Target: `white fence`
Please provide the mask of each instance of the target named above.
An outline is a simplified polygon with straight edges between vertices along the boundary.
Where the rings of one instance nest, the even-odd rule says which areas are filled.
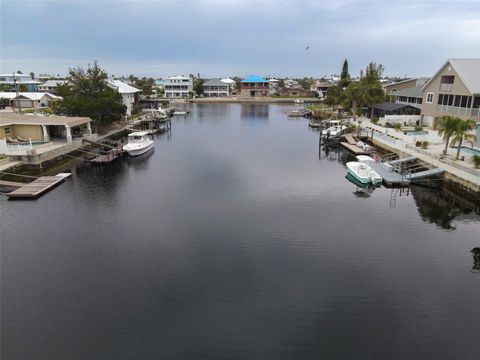
[[[419,123],[420,121],[421,116],[419,115],[387,115],[384,117],[380,117],[379,122],[381,125],[385,125],[387,122],[392,123],[400,123],[403,127],[403,125],[407,124],[407,126],[416,126],[418,120]]]
[[[1,139],[0,140],[0,154],[9,155],[24,155],[29,154],[27,153],[33,149],[31,138],[28,142],[8,143],[6,139],[7,138]]]

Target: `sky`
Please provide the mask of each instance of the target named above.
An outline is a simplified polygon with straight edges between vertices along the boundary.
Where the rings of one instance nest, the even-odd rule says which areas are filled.
[[[117,0],[64,0],[58,1],[0,0],[0,74],[16,71],[66,75],[70,67],[84,67],[96,60],[110,75],[118,76],[131,74],[158,78],[178,74],[198,74],[202,77],[246,76],[250,74],[280,77],[322,77],[340,73],[344,59],[348,59],[351,76],[356,76],[371,61],[385,65],[385,75],[402,77],[431,76],[450,58],[480,58],[480,1],[431,1],[311,0],[164,0],[153,1]]]

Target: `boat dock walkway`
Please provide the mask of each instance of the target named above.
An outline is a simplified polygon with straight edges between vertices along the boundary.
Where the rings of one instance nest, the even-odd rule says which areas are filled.
[[[22,187],[26,184],[24,183],[23,183],[11,181],[0,180],[0,186],[3,186],[17,188]]]
[[[407,163],[410,162],[416,161],[418,157],[412,156],[409,157],[402,158],[395,160],[389,161],[389,164],[393,166],[394,166]]]
[[[340,142],[340,145],[347,149],[347,150],[351,152],[355,155],[370,155],[371,153],[371,151],[366,150],[356,145],[345,142]]]
[[[50,190],[59,184],[72,175],[69,173],[61,173],[54,176],[43,176],[11,192],[6,194],[8,198],[27,199],[33,199],[37,198],[41,195]]]
[[[370,161],[364,163],[368,164],[376,173],[382,177],[384,182],[388,185],[408,185],[410,182],[406,175],[402,175],[386,168],[384,164],[380,162]]]

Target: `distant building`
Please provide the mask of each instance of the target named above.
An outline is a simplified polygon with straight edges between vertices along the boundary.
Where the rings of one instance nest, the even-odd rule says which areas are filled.
[[[65,84],[66,80],[58,79],[60,80],[48,80],[44,83],[38,85],[38,91],[47,92],[54,94],[56,94],[58,86],[61,85]]]
[[[480,123],[480,59],[449,59],[422,88],[423,97],[421,114],[422,120],[422,124],[433,127],[437,121],[446,115],[450,115],[464,119],[472,119]]]
[[[17,97],[17,92],[0,92],[0,98],[4,98],[9,100],[10,106],[15,110],[20,109],[36,109],[48,106],[52,101],[62,100],[62,98],[58,96],[49,93],[41,92],[19,92]]]
[[[303,97],[307,97],[309,95],[309,91],[305,90],[302,86],[297,86],[287,87],[280,89],[279,90],[279,94],[282,96]]]
[[[229,85],[222,81],[218,79],[211,79],[203,83],[204,96],[207,97],[228,97],[229,95]]]
[[[138,93],[142,91],[119,80],[107,80],[107,85],[119,92],[121,94],[123,103],[126,107],[126,115],[131,116],[134,104],[138,102]]]
[[[316,93],[320,99],[325,97],[328,90],[333,84],[331,82],[318,80],[311,86],[310,91]]]
[[[189,92],[193,92],[193,82],[192,78],[183,76],[173,76],[163,80],[164,84],[165,93],[165,97],[170,98],[185,98],[189,96]]]
[[[27,91],[32,92],[38,90],[38,85],[42,82],[35,80],[31,79],[30,75],[24,74],[14,73],[9,74],[0,74],[0,84],[11,85],[11,90],[14,91],[15,89],[15,84],[19,85],[23,85]]]
[[[280,81],[274,78],[270,78],[269,80],[268,78],[269,88],[269,93],[270,95],[274,95],[278,94],[278,90],[279,86],[278,84],[279,82]]]
[[[264,97],[269,95],[269,82],[265,79],[259,76],[255,75],[251,75],[241,81],[241,96],[250,97]]]

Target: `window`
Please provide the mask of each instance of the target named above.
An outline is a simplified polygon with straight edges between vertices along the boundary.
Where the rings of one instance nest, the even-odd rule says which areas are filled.
[[[430,92],[428,92],[426,98],[426,103],[430,104],[434,102],[433,101],[434,93]]]
[[[11,134],[11,128],[9,127],[5,127],[4,130],[5,135]]]

